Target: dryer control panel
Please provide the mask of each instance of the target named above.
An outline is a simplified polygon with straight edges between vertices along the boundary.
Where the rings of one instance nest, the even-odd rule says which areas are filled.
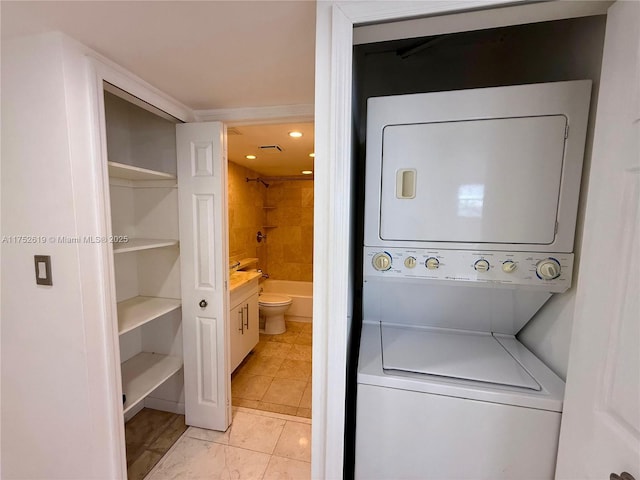
[[[386,247],[364,247],[364,276],[396,278],[410,278],[451,282],[491,283],[507,286],[531,286],[558,293],[566,291],[571,285],[574,254],[563,253],[494,251],[478,251],[398,248]]]

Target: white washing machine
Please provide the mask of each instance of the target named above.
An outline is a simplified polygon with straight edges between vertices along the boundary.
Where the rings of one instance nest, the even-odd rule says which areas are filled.
[[[356,452],[355,477],[363,479],[553,479],[564,391],[564,383],[514,337],[553,294],[561,294],[571,286],[574,234],[590,93],[590,81],[580,81],[456,91],[370,99],[368,104],[363,305],[363,323],[357,379]]]

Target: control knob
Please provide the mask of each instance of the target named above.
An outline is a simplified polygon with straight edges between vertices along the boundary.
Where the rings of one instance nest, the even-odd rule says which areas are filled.
[[[545,280],[552,280],[559,277],[561,273],[561,264],[555,259],[550,257],[540,261],[536,265],[536,273],[539,278]]]
[[[514,261],[510,260],[507,260],[502,263],[502,268],[503,272],[507,273],[511,273],[515,271],[517,269],[517,265]]]
[[[411,256],[408,256],[404,261],[404,265],[408,268],[413,268],[415,267],[417,262],[415,257]]]
[[[439,263],[440,263],[438,259],[434,257],[429,257],[425,262],[425,267],[430,270],[435,270],[439,268]]]
[[[488,261],[484,259],[480,259],[475,262],[474,267],[475,270],[481,272],[486,272],[490,269],[490,265]]]
[[[390,254],[386,252],[379,252],[373,256],[372,261],[372,266],[378,271],[386,271],[390,269],[392,264],[392,258]]]

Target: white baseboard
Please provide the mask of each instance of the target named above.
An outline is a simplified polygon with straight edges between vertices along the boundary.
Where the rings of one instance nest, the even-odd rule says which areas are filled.
[[[135,416],[138,413],[145,407],[144,402],[141,402],[138,404],[130,410],[125,414],[124,415],[124,419],[125,423]]]
[[[184,403],[180,402],[170,401],[162,399],[150,397],[146,397],[144,401],[144,406],[148,408],[184,415],[185,413],[185,407]]]

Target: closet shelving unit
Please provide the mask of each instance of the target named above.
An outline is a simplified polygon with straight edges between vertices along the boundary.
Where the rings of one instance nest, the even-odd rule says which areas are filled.
[[[118,332],[120,340],[120,357],[122,388],[124,396],[123,413],[127,419],[151,399],[154,408],[179,409],[183,393],[183,381],[180,373],[183,365],[181,327],[181,315],[177,178],[175,173],[175,124],[126,101],[120,94],[105,93],[107,148],[109,158],[123,161],[108,161],[112,232],[115,238],[127,236],[126,242],[113,243]]]

